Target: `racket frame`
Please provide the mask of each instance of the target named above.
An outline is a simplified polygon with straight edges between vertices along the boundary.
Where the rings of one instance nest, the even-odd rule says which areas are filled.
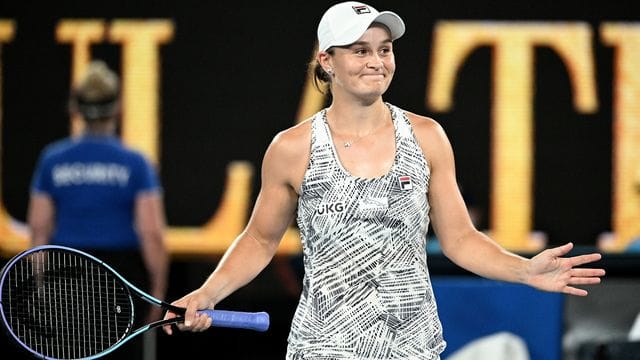
[[[44,251],[56,251],[73,253],[92,261],[103,267],[123,284],[132,306],[131,325],[120,339],[111,346],[96,354],[81,359],[95,359],[107,355],[132,339],[148,330],[164,325],[177,323],[184,320],[185,308],[178,307],[156,298],[142,290],[126,279],[108,264],[94,256],[83,251],[65,246],[55,245],[42,245],[24,251],[11,258],[0,271],[0,316],[3,326],[12,339],[23,348],[27,350],[37,357],[45,359],[56,359],[37,352],[28,346],[12,331],[9,323],[6,318],[4,305],[2,302],[2,293],[5,280],[14,264],[31,254]],[[135,308],[133,305],[133,295],[151,304],[181,315],[170,319],[163,319],[141,326],[134,330],[133,327],[133,319],[135,319]],[[264,313],[256,313],[265,319],[266,323],[255,327],[226,325],[221,326],[249,328],[259,331],[265,331],[268,327],[268,314]],[[235,313],[222,310],[206,310],[205,313],[210,316],[220,313],[223,317],[227,317],[226,313]]]

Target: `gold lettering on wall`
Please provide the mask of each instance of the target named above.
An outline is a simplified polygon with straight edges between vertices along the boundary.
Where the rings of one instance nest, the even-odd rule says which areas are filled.
[[[490,211],[491,215],[490,234],[505,247],[516,250],[530,250],[541,245],[531,239],[533,201],[532,197],[533,179],[533,102],[534,46],[547,46],[554,50],[561,58],[567,67],[572,85],[574,105],[579,112],[594,112],[597,108],[597,102],[591,42],[591,31],[588,25],[583,23],[561,23],[465,22],[446,21],[435,24],[431,78],[428,82],[428,92],[427,105],[438,111],[447,111],[451,109],[455,79],[461,65],[473,50],[481,46],[491,46],[493,50],[493,72],[491,170]]]
[[[605,245],[607,251],[620,251],[626,248],[630,241],[640,238],[640,73],[639,69],[640,61],[640,24],[624,24],[604,23],[601,27],[601,36],[604,43],[614,47],[613,112],[613,154],[612,165],[613,169],[612,194],[613,199],[612,210],[612,226],[614,234],[614,241]]]
[[[121,132],[123,141],[145,153],[154,163],[158,164],[159,112],[159,92],[160,86],[159,79],[160,61],[159,46],[172,40],[174,32],[174,23],[170,20],[132,20],[116,19],[111,24],[109,31],[109,37],[112,42],[122,44],[122,94],[123,98],[122,111],[122,127]]]
[[[427,105],[437,111],[448,111],[452,108],[453,91],[459,69],[470,54],[478,47],[487,46],[493,49],[493,74],[491,168],[491,217],[490,232],[502,245],[515,250],[530,249],[536,245],[530,239],[533,198],[533,133],[534,47],[539,46],[549,47],[561,58],[567,69],[572,88],[573,104],[577,112],[590,113],[598,109],[592,48],[592,31],[585,23],[519,22],[472,22],[442,21],[435,25]],[[91,45],[108,41],[122,46],[123,104],[122,134],[125,142],[141,150],[158,165],[160,101],[160,47],[173,39],[174,25],[171,20],[131,20],[117,19],[112,22],[96,19],[75,20],[63,19],[57,23],[55,30],[57,43],[72,45],[72,84],[76,82],[91,59]],[[632,239],[640,234],[640,84],[640,25],[635,23],[604,23],[600,29],[603,42],[614,48],[613,169],[613,197],[612,226],[616,236],[605,250],[619,251],[625,248]],[[253,165],[243,161],[233,161],[228,165],[221,203],[208,222],[199,227],[172,227],[167,230],[167,241],[171,252],[180,255],[203,254],[219,254],[225,250],[245,225],[251,204]],[[4,207],[0,191],[0,250],[5,254],[13,254],[25,249],[28,244],[28,232],[24,224],[14,220]],[[308,76],[295,121],[300,122],[319,110],[326,98],[313,87]],[[17,25],[11,20],[0,19],[0,126],[4,120],[2,108],[2,44],[13,41]],[[284,237],[278,252],[284,253],[297,252],[300,248],[299,233],[291,226]],[[71,134],[78,134],[81,130],[72,123]]]
[[[167,236],[167,244],[173,254],[187,254],[220,253],[224,252],[242,230],[246,222],[250,198],[253,173],[253,166],[247,162],[232,162],[228,167],[225,187],[219,208],[209,221],[202,227],[173,227],[168,229]]]

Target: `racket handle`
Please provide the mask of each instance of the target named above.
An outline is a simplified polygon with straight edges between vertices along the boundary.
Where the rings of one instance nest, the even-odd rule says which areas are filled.
[[[264,312],[257,312],[253,313],[249,312],[232,311],[222,310],[203,310],[198,313],[204,313],[212,319],[212,326],[218,327],[239,328],[253,330],[262,332],[266,331],[269,327],[270,322],[268,313]]]

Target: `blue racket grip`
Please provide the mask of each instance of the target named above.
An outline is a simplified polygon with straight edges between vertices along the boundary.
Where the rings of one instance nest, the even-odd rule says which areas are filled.
[[[269,314],[265,312],[245,312],[221,310],[202,310],[198,313],[204,313],[212,319],[212,326],[218,327],[239,328],[253,330],[263,332],[269,328],[270,323]]]

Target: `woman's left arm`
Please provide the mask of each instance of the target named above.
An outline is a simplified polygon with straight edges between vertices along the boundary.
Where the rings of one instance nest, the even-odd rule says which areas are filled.
[[[586,295],[587,291],[573,287],[573,285],[598,284],[605,270],[576,268],[581,265],[599,260],[601,254],[592,254],[563,258],[572,248],[572,243],[543,251],[531,259],[520,256],[505,249],[485,234],[477,230],[471,220],[457,183],[453,151],[450,143],[442,127],[433,120],[412,115],[412,121],[416,135],[430,166],[431,175],[428,195],[431,208],[430,212],[431,224],[441,244],[444,254],[459,266],[486,278],[526,284],[545,291],[555,291],[575,295]]]

